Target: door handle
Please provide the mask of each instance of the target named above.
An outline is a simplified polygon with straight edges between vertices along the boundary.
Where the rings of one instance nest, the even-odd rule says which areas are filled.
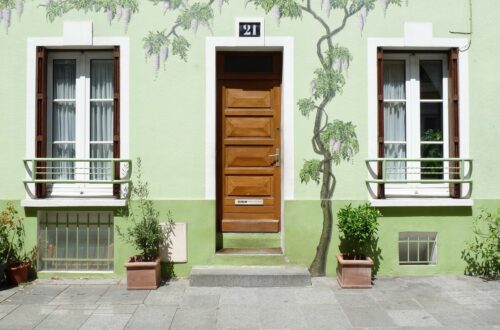
[[[276,153],[271,155],[267,155],[270,157],[275,157],[274,165],[277,167],[281,166],[280,165],[280,149],[278,148],[276,148]]]

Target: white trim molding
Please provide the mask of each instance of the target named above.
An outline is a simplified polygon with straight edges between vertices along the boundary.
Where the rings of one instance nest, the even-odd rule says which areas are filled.
[[[127,205],[127,199],[101,198],[58,198],[36,199],[27,198],[21,201],[21,206],[30,208],[52,208],[75,207],[123,207]]]
[[[469,158],[470,153],[469,148],[469,68],[468,60],[469,54],[467,47],[468,38],[434,38],[432,34],[432,23],[424,22],[406,22],[404,27],[405,35],[400,38],[368,38],[367,57],[368,67],[367,71],[368,91],[368,137],[367,141],[368,151],[367,158],[377,158],[377,48],[382,47],[387,50],[395,50],[406,51],[415,50],[434,51],[438,50],[445,51],[456,47],[460,49],[458,61],[459,96],[459,107],[460,153],[462,158]],[[376,191],[376,184],[369,184],[367,195],[373,205],[382,206],[471,206],[473,201],[465,200],[452,202],[447,198],[431,198],[427,199],[417,198],[413,199],[409,198],[394,199],[394,202],[378,200],[374,200],[370,191]],[[464,189],[461,196],[470,196],[470,189]]]
[[[64,22],[64,32],[62,37],[39,37],[27,39],[26,86],[26,147],[25,158],[35,158],[35,147],[36,103],[36,48],[39,46],[55,49],[71,50],[80,49],[110,49],[114,46],[120,46],[120,133],[121,131],[120,144],[121,158],[129,158],[129,77],[130,55],[129,37],[92,37],[92,22]],[[85,206],[89,203],[95,202],[94,206],[122,206],[121,203],[112,203],[107,199],[102,199],[82,198],[82,202],[74,203],[73,199],[68,199],[67,203],[63,202],[60,198],[55,199],[59,206],[70,206]],[[23,206],[32,207],[41,207],[46,206],[51,207],[52,203],[50,199],[37,200],[35,203],[33,198],[34,184],[26,184],[26,198],[22,203]],[[101,205],[104,200],[106,205]],[[26,177],[28,180],[29,176],[27,173]]]

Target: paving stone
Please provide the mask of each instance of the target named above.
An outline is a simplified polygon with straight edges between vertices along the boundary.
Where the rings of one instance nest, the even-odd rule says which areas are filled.
[[[392,319],[398,326],[402,326],[406,327],[411,326],[426,327],[436,327],[441,325],[432,315],[427,312],[423,310],[391,310],[387,312]]]
[[[260,321],[263,329],[302,329],[306,328],[306,322],[298,305],[279,305],[277,306],[260,306],[259,311]]]
[[[105,329],[109,330],[120,329],[118,330],[124,329],[132,315],[130,314],[92,314],[87,320],[80,329],[84,330],[85,329]]]
[[[4,288],[0,287],[0,303],[11,296],[17,292],[17,287],[11,288]]]
[[[217,323],[216,325],[217,329],[261,329],[259,322],[259,306],[247,306],[241,305],[231,306],[227,305],[225,306],[221,306],[217,311]]]
[[[312,286],[315,287],[323,287],[336,288],[338,287],[338,283],[336,278],[332,277],[312,277],[311,280]]]
[[[148,295],[150,290],[127,290],[127,287],[124,285],[115,285],[117,286],[112,286],[105,293],[98,301],[99,304],[107,303],[112,304],[142,304]]]
[[[340,293],[336,293],[336,297],[339,303],[344,307],[369,307],[376,306],[376,302],[369,293],[348,294]]]
[[[216,325],[216,308],[179,308],[176,312],[171,325],[170,329],[215,329]]]
[[[40,329],[79,329],[86,321],[92,314],[93,310],[86,310],[64,309],[57,309],[45,318],[36,328],[37,330]]]
[[[65,305],[60,305],[59,304],[58,309],[71,310],[93,310],[97,309],[98,305],[94,304],[63,304]]]
[[[307,328],[312,329],[347,329],[352,327],[349,321],[339,305],[338,304],[330,305],[324,304],[314,305],[303,305],[299,307],[305,319],[306,324]]]
[[[497,305],[497,308],[486,310],[487,309],[476,310],[472,312],[475,315],[484,322],[490,325],[499,326],[500,326],[500,309]]]
[[[422,308],[421,305],[417,303],[417,301],[404,291],[397,290],[380,290],[376,291],[372,291],[371,295],[380,306],[387,310],[417,310]]]
[[[295,290],[291,288],[257,288],[256,291],[259,306],[278,306],[282,304],[296,304],[297,302],[295,292]]]
[[[21,305],[15,304],[0,304],[0,313],[4,313],[8,314],[9,313],[19,306]]]
[[[61,285],[62,286],[40,285],[29,285],[25,287],[20,289],[15,293],[3,301],[10,304],[47,304],[53,300],[57,296],[67,288],[67,286]]]
[[[67,304],[89,304],[96,303],[101,297],[110,287],[106,285],[72,285],[50,302],[50,304],[56,305]]]
[[[491,305],[496,303],[495,299],[479,291],[474,289],[474,291],[453,291],[445,292],[445,295],[455,302],[462,305]]]
[[[22,305],[17,308],[7,315],[0,320],[0,329],[7,329],[11,330],[18,329],[31,329],[37,325],[53,311],[55,310],[56,306],[38,305]]]
[[[224,288],[221,292],[219,303],[219,305],[258,305],[258,299],[255,288]]]
[[[96,308],[93,314],[133,314],[136,310],[138,306],[139,305],[129,305],[121,304],[117,305],[105,304],[104,305],[100,305],[97,309]]]
[[[143,304],[154,305],[173,305],[177,306],[181,303],[185,293],[185,288],[181,287],[171,287],[165,286],[167,287],[161,287],[156,290],[151,290],[145,299]]]
[[[307,288],[299,288],[295,289],[296,300],[298,304],[315,304],[313,305],[322,304],[326,304],[330,305],[334,304],[338,304],[338,301],[335,295],[331,289],[326,287],[322,288],[312,287]]]
[[[347,307],[341,306],[344,312],[347,316],[352,326],[357,327],[385,327],[396,326],[385,310],[375,305],[371,307]]]
[[[220,295],[185,295],[181,303],[181,307],[195,307],[202,308],[217,307],[219,304]]]
[[[427,310],[434,318],[444,326],[452,327],[459,326],[467,327],[471,328],[477,326],[486,326],[486,323],[484,322],[478,317],[469,310],[464,307],[464,306],[456,304],[444,304],[446,305],[435,306],[432,308]]]
[[[225,288],[219,287],[187,287],[185,290],[186,294],[191,295],[219,295],[223,292],[221,291]]]
[[[127,329],[155,330],[158,329],[169,329],[175,314],[177,308],[173,306],[142,305],[140,305],[135,312],[132,317],[129,321],[127,325]]]

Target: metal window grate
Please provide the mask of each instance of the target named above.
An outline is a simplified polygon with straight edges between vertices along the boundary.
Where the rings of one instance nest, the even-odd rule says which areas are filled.
[[[50,271],[114,271],[114,239],[113,212],[43,212],[39,219],[39,231],[38,235],[39,253],[39,270]]]
[[[437,232],[399,232],[399,263],[402,265],[431,265],[437,263]]]

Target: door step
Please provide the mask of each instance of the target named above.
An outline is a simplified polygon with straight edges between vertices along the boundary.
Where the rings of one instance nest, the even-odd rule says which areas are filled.
[[[281,248],[223,248],[219,250],[218,249],[217,254],[234,255],[282,255],[282,251]]]
[[[196,287],[302,287],[311,285],[311,277],[306,267],[296,266],[193,266],[190,278],[190,285]]]

